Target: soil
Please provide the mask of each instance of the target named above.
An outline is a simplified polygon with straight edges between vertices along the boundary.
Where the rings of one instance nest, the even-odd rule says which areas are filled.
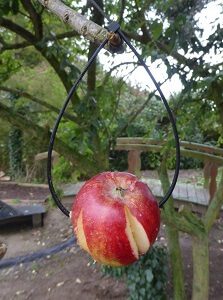
[[[83,252],[75,243],[74,245],[58,253],[34,262],[0,270],[0,300],[23,299],[21,300],[30,299],[50,299],[54,300],[65,299],[97,300],[104,299],[114,299],[123,300],[128,298],[128,292],[124,282],[102,275],[98,264],[91,264],[88,255]],[[69,219],[65,216],[56,208],[48,207],[48,211],[44,219],[44,227],[32,228],[30,224],[19,224],[15,226],[0,227],[0,241],[4,241],[7,245],[8,249],[4,259],[35,252],[40,249],[43,249],[60,243],[70,238],[73,234]],[[216,222],[210,234],[210,300],[223,300],[223,213]],[[20,200],[35,202],[43,202],[49,193],[48,188],[44,186],[32,187],[0,182],[0,199],[17,199],[17,206]],[[182,234],[180,239],[183,252],[186,278],[187,299],[191,299],[192,265],[191,240],[188,235]],[[164,226],[163,224],[158,237],[158,242],[166,244]],[[172,299],[171,292],[171,279],[167,287],[167,299]],[[190,179],[197,178],[200,174],[190,172]],[[149,172],[150,177],[156,177],[155,173]]]
[[[12,182],[1,182],[0,180],[0,199],[4,200],[5,199],[10,199],[15,201],[13,202],[18,202],[21,200],[30,200],[28,201],[34,200],[38,202],[42,200],[42,201],[46,199],[49,194],[50,193],[47,185],[43,184],[38,184],[34,185],[30,184],[23,184]]]

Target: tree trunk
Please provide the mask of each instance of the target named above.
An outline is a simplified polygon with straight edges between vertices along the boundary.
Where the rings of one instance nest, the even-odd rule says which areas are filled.
[[[108,138],[105,139],[100,136],[100,128],[95,128],[95,125],[91,124],[90,125],[89,131],[94,133],[90,141],[94,152],[95,170],[97,172],[105,171],[109,169],[109,163],[108,159],[109,155],[109,151]],[[84,100],[88,102],[85,107],[89,107],[90,114],[96,116],[97,121],[101,122],[100,111],[98,105],[96,89],[97,66],[97,62],[98,61],[94,60],[87,72],[87,98]],[[104,22],[104,18],[101,14],[97,9],[93,8],[92,13],[91,21],[96,22],[101,26]],[[90,42],[89,46],[88,55],[88,59],[89,61],[98,46],[95,42]],[[96,0],[96,3],[103,9],[103,0]]]
[[[192,296],[192,300],[208,300],[209,290],[209,258],[208,239],[208,235],[202,235],[198,237],[193,237],[193,252],[192,250],[193,256],[193,283]]]
[[[173,296],[175,300],[184,300],[186,299],[184,283],[184,279],[183,262],[180,245],[179,238],[179,233],[178,229],[170,225],[166,224],[166,230],[168,243],[168,247],[171,267],[172,268],[173,286]],[[161,182],[162,188],[165,195],[170,185],[165,160],[165,158],[162,163],[159,171],[159,175]],[[164,212],[169,218],[174,218],[174,208],[173,199],[171,196],[168,201],[165,205]]]
[[[172,270],[173,286],[173,296],[175,300],[182,300],[186,299],[184,284],[184,278],[183,263],[180,245],[179,240],[179,231],[175,228],[169,225],[166,225],[166,231],[168,243],[168,248],[169,252],[170,262]],[[165,205],[169,207],[169,203]]]

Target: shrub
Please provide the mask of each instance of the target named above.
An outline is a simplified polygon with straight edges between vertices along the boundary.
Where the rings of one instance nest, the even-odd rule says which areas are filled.
[[[149,300],[151,299],[162,300],[166,299],[165,291],[167,279],[167,251],[165,247],[156,245],[151,248],[149,252],[144,255],[135,263],[129,266],[125,267],[118,267],[102,266],[102,272],[107,275],[117,278],[123,278],[127,285],[129,293],[129,300]]]
[[[70,164],[64,157],[60,157],[58,161],[55,166],[54,165],[53,172],[54,180],[57,182],[63,183],[68,181],[71,178],[72,174],[73,168]]]

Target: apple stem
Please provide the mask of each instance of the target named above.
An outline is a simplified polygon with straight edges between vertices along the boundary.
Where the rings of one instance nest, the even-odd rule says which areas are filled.
[[[124,189],[121,187],[117,187],[116,190],[117,191],[119,192],[121,197],[125,197],[124,196],[125,189]]]

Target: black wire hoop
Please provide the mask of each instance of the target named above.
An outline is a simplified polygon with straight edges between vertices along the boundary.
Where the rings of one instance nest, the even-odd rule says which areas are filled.
[[[140,55],[121,30],[119,24],[116,22],[111,21],[111,20],[95,2],[94,0],[89,0],[103,15],[110,23],[108,27],[109,32],[118,33],[120,37],[128,46],[136,56],[141,66],[143,66],[145,70],[154,84],[167,111],[174,135],[176,151],[176,163],[174,176],[171,184],[168,191],[163,198],[159,203],[159,207],[162,208],[171,195],[175,187],[178,178],[180,165],[180,145],[178,133],[176,124],[175,119],[166,99],[159,85],[153,75],[144,61]],[[61,120],[65,111],[74,92],[75,92],[87,71],[96,58],[99,53],[109,41],[109,38],[106,38],[97,48],[92,56],[89,60],[84,69],[75,83],[68,94],[63,106],[60,111],[53,128],[50,139],[48,150],[47,173],[48,184],[52,197],[59,208],[66,216],[70,217],[70,212],[64,207],[59,198],[54,188],[52,180],[52,153],[55,139],[58,128]]]

